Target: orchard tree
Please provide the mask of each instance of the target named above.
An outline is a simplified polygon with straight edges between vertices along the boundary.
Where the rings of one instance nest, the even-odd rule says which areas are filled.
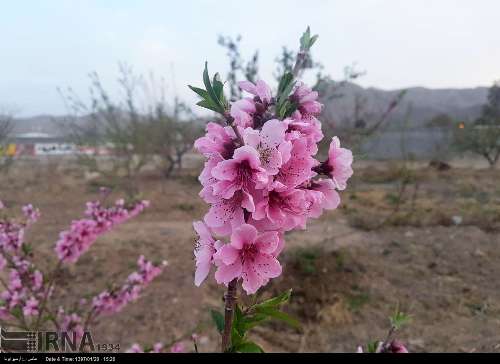
[[[79,154],[79,161],[88,171],[95,172],[105,178],[107,183],[125,191],[130,198],[136,196],[139,192],[138,177],[147,165],[155,165],[164,177],[169,177],[175,169],[182,169],[182,161],[185,154],[192,149],[193,142],[202,132],[195,119],[193,113],[175,98],[173,106],[165,100],[164,85],[157,85],[153,77],[148,81],[134,72],[129,66],[121,65],[118,84],[121,97],[112,98],[101,81],[97,73],[91,73],[90,102],[83,102],[70,88],[62,94],[71,115],[67,123],[72,140],[80,146],[91,147],[91,152]],[[160,94],[158,98],[152,95]]]
[[[150,160],[150,146],[146,123],[137,101],[139,97],[138,93],[142,81],[141,77],[133,73],[132,69],[125,65],[120,65],[120,75],[118,83],[122,98],[114,99],[105,88],[98,74],[94,72],[89,75],[90,81],[90,102],[85,102],[70,88],[64,92],[60,92],[71,116],[65,121],[72,141],[81,146],[90,148],[88,152],[79,154],[78,160],[88,171],[97,173],[105,178],[108,183],[125,191],[130,198],[138,194],[137,179],[140,172]]]
[[[0,112],[0,172],[7,171],[11,165],[13,160],[12,156],[6,154],[8,143],[8,139],[13,127],[12,122],[12,113],[4,113]]]
[[[474,123],[468,124],[460,123],[455,132],[455,145],[460,152],[469,152],[484,157],[489,164],[490,168],[494,168],[500,157],[500,85],[497,81],[489,90],[488,97],[488,103],[484,106],[480,117]]]

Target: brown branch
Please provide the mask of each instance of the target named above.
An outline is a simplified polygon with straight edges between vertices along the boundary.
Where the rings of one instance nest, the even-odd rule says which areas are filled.
[[[244,141],[237,127],[234,122],[234,118],[230,115],[228,111],[227,111],[225,112],[224,112],[223,116],[227,124],[228,125],[232,128],[237,138],[240,145],[244,145]]]
[[[39,314],[36,322],[35,331],[39,328],[42,318],[43,314],[45,310],[47,301],[50,294],[56,278],[62,265],[62,260],[59,260],[56,267],[55,268],[51,275],[51,277],[40,306]]]
[[[300,75],[299,74],[303,67],[307,55],[307,51],[301,50],[300,50],[297,55],[296,63],[295,64],[292,73],[295,79],[296,78]]]
[[[221,352],[227,352],[231,347],[231,337],[232,327],[234,315],[235,306],[237,298],[237,279],[232,280],[228,286],[227,291],[224,297],[225,305],[225,317],[224,330],[222,335],[221,346]]]

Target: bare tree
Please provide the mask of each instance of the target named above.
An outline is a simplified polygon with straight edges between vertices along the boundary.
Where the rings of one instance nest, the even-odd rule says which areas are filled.
[[[168,177],[176,170],[181,169],[184,155],[191,150],[194,141],[201,133],[201,124],[197,123],[193,114],[175,97],[173,108],[166,102],[164,85],[156,85],[153,76],[147,81],[141,76],[135,74],[130,67],[120,64],[120,75],[118,82],[122,97],[115,101],[108,94],[96,73],[91,74],[90,103],[82,102],[71,89],[62,94],[73,116],[68,124],[73,141],[82,146],[87,147],[88,151],[79,155],[79,160],[89,171],[100,173],[111,185],[122,188],[132,197],[139,192],[138,179],[141,172],[147,165],[156,165],[163,176]]]
[[[353,108],[350,113],[340,120],[336,120],[332,115],[324,114],[323,116],[325,139],[329,140],[331,136],[339,136],[344,143],[356,152],[359,152],[362,144],[367,140],[376,136],[386,126],[391,115],[401,102],[406,94],[405,90],[398,92],[390,101],[385,103],[376,110],[370,110],[367,105],[367,99],[360,94],[354,94]],[[329,94],[335,98],[343,96],[340,90],[340,86],[335,84]],[[357,73],[352,77],[359,77],[362,73]]]
[[[283,46],[280,54],[275,58],[276,68],[274,75],[278,81],[287,73],[296,73],[297,78],[301,78],[305,72],[316,72],[316,84],[312,87],[322,95],[322,101],[326,103],[338,98],[345,97],[342,93],[342,87],[351,82],[363,76],[366,72],[358,70],[356,64],[344,67],[344,78],[338,81],[334,80],[327,74],[323,72],[324,68],[322,64],[314,59],[310,51],[304,52],[291,50]],[[323,125],[326,136],[340,135],[345,140],[347,145],[356,148],[367,138],[374,136],[384,125],[392,112],[402,100],[406,91],[402,91],[381,110],[377,112],[369,112],[366,107],[366,100],[359,95],[355,96],[355,104],[353,112],[348,119],[343,120],[336,125],[329,115],[323,115]],[[247,61],[242,57],[240,49],[241,41],[241,36],[234,38],[226,36],[219,36],[218,43],[226,49],[229,62],[229,71],[227,76],[232,100],[241,98],[242,94],[236,83],[242,79],[254,82],[258,75],[258,52],[255,52],[253,57]]]
[[[157,103],[153,111],[148,114],[150,138],[150,142],[156,162],[160,169],[163,176],[169,178],[175,170],[179,170],[183,168],[183,158],[192,148],[195,140],[203,134],[202,124],[196,121],[196,119],[189,108],[188,108],[176,98],[173,112],[169,113],[164,103]],[[183,115],[188,116],[183,119]]]
[[[229,71],[227,75],[230,91],[230,99],[235,100],[242,97],[241,91],[237,85],[238,81],[245,80],[255,82],[258,76],[259,66],[258,68],[259,54],[256,50],[249,59],[245,59],[242,55],[240,48],[242,37],[239,35],[235,38],[220,35],[217,43],[226,49],[229,62]],[[280,54],[275,58],[276,68],[274,75],[275,79],[279,82],[285,73],[294,72],[294,66],[298,66],[296,78],[301,78],[305,71],[316,71],[316,88],[321,82],[325,82],[331,78],[323,73],[323,65],[313,59],[310,51],[304,53],[304,57],[301,62],[296,63],[299,53],[289,49],[285,46],[283,46]]]
[[[231,100],[235,100],[241,98],[242,94],[237,84],[238,80],[244,79],[255,83],[258,73],[258,64],[259,56],[258,51],[255,51],[248,61],[242,57],[240,50],[240,43],[242,38],[239,34],[235,39],[229,36],[224,36],[220,35],[218,39],[218,44],[226,49],[229,62],[229,71],[227,75],[230,91],[230,96]]]
[[[85,103],[70,89],[61,93],[72,116],[67,122],[72,140],[79,145],[86,148],[85,152],[79,154],[79,162],[92,172],[97,172],[104,177],[114,186],[122,188],[130,197],[138,193],[137,178],[139,173],[151,158],[149,136],[147,125],[136,104],[138,96],[137,92],[143,78],[134,74],[131,68],[125,65],[120,65],[119,89],[123,93],[122,100],[114,101],[106,91],[97,73],[93,72],[89,75],[91,83],[90,88],[90,103]]]

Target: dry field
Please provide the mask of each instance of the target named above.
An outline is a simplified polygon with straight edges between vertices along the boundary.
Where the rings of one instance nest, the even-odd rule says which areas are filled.
[[[342,209],[324,214],[320,220],[311,222],[307,231],[293,232],[287,236],[287,247],[282,256],[284,274],[265,288],[260,295],[265,296],[293,288],[294,292],[288,310],[302,322],[301,331],[272,322],[254,332],[254,339],[267,351],[354,351],[357,345],[384,337],[389,325],[388,318],[397,305],[412,316],[412,322],[398,334],[411,351],[500,351],[500,183],[500,171],[454,168],[442,172],[423,166],[410,171],[407,184],[401,194],[400,165],[393,163],[363,163],[355,167],[355,176],[348,190],[343,193]],[[217,351],[218,337],[210,321],[209,308],[221,308],[223,290],[211,279],[200,288],[193,286],[194,263],[192,253],[194,243],[193,220],[202,218],[207,206],[196,196],[200,188],[196,178],[200,163],[190,163],[191,167],[175,178],[165,181],[153,173],[144,175],[139,182],[143,197],[152,201],[152,205],[143,215],[101,238],[77,264],[66,269],[59,283],[57,299],[70,305],[81,295],[92,295],[103,289],[109,279],[120,282],[133,270],[139,253],[156,260],[168,259],[169,266],[145,292],[141,299],[116,316],[103,318],[93,330],[97,342],[120,343],[123,349],[136,342],[146,345],[157,341],[170,342],[194,330],[200,335],[200,351]],[[0,199],[10,208],[30,202],[42,209],[42,217],[27,237],[37,251],[39,265],[48,266],[54,263],[52,249],[60,231],[83,212],[85,201],[97,198],[99,181],[88,182],[77,165],[35,164],[17,164],[8,175],[1,176]],[[120,197],[117,190],[112,197]]]

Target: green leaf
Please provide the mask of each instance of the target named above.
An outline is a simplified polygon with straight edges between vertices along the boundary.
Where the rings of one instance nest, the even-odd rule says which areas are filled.
[[[275,307],[287,302],[288,302],[290,298],[292,293],[292,289],[290,289],[286,291],[273,298],[266,300],[254,306],[257,307]]]
[[[293,114],[297,109],[297,105],[294,103],[288,101],[284,107],[283,118],[285,118]]]
[[[10,312],[12,316],[13,316],[18,319],[20,319],[24,316],[22,311],[21,307],[17,306],[15,306]]]
[[[378,341],[374,341],[369,343],[368,342],[367,349],[368,353],[376,353],[379,343]]]
[[[391,324],[394,328],[398,330],[403,326],[411,321],[411,317],[408,315],[404,313],[399,311],[399,308],[397,308],[394,314],[390,317],[389,317]]]
[[[239,334],[243,337],[245,334],[247,330],[245,328],[245,320],[246,318],[238,304],[235,307],[235,312],[233,322],[233,329],[237,330]]]
[[[281,102],[287,99],[290,94],[292,90],[295,85],[295,81],[292,80],[292,81],[287,84],[280,96],[280,102]]]
[[[308,26],[306,31],[303,34],[300,39],[300,47],[301,51],[309,51],[314,44],[317,40],[319,35],[315,35],[311,37],[310,27]]]
[[[279,117],[283,117],[286,113],[287,108],[286,104],[288,100],[288,96],[289,96],[295,84],[294,78],[292,73],[288,72],[281,78],[278,89],[278,97],[276,109]]]
[[[22,250],[25,255],[29,255],[32,251],[32,246],[26,243],[25,243],[21,245]]]
[[[233,349],[235,352],[246,353],[264,353],[264,351],[260,346],[253,342],[249,341],[245,341],[241,343],[238,346]]]
[[[204,100],[200,101],[195,105],[203,107],[216,112],[219,112],[217,108],[211,101],[212,100]]]
[[[207,91],[203,89],[189,85],[188,86],[189,88],[196,93],[201,97],[206,100],[207,99],[209,99],[209,96]]]
[[[259,313],[264,314],[265,314],[270,317],[280,320],[287,323],[289,325],[296,328],[300,328],[300,322],[286,313],[274,308],[270,307],[262,307],[255,310]]]
[[[222,333],[224,330],[224,318],[222,314],[218,311],[216,310],[212,310],[210,311],[211,317],[219,333]]]
[[[224,84],[220,81],[220,77],[218,73],[216,73],[213,78],[213,87],[214,91],[222,105],[226,104],[225,103],[225,99],[223,91],[223,88]]]
[[[309,48],[311,48],[317,40],[319,37],[318,35],[314,35],[310,40],[309,44]]]
[[[208,72],[208,64],[209,63],[205,62],[205,68],[203,74],[203,81],[207,91],[217,110],[214,110],[220,113],[224,113],[224,109],[219,99],[212,86]]]
[[[303,34],[300,39],[300,45],[302,50],[306,50],[308,49],[308,45],[310,41],[310,27],[308,26],[306,30]]]
[[[49,313],[45,315],[42,320],[44,322],[52,321],[56,321],[57,317]]]
[[[240,325],[240,332],[246,332],[262,323],[268,319],[269,319],[268,315],[264,314],[252,314],[254,315],[249,315],[245,316],[243,321]]]
[[[284,74],[280,80],[278,88],[278,96],[282,94],[289,83],[293,81],[293,74],[290,72],[288,72]]]
[[[235,326],[233,326],[231,334],[231,343],[233,348],[236,347],[241,344],[244,340],[245,336],[244,334],[242,335]]]

